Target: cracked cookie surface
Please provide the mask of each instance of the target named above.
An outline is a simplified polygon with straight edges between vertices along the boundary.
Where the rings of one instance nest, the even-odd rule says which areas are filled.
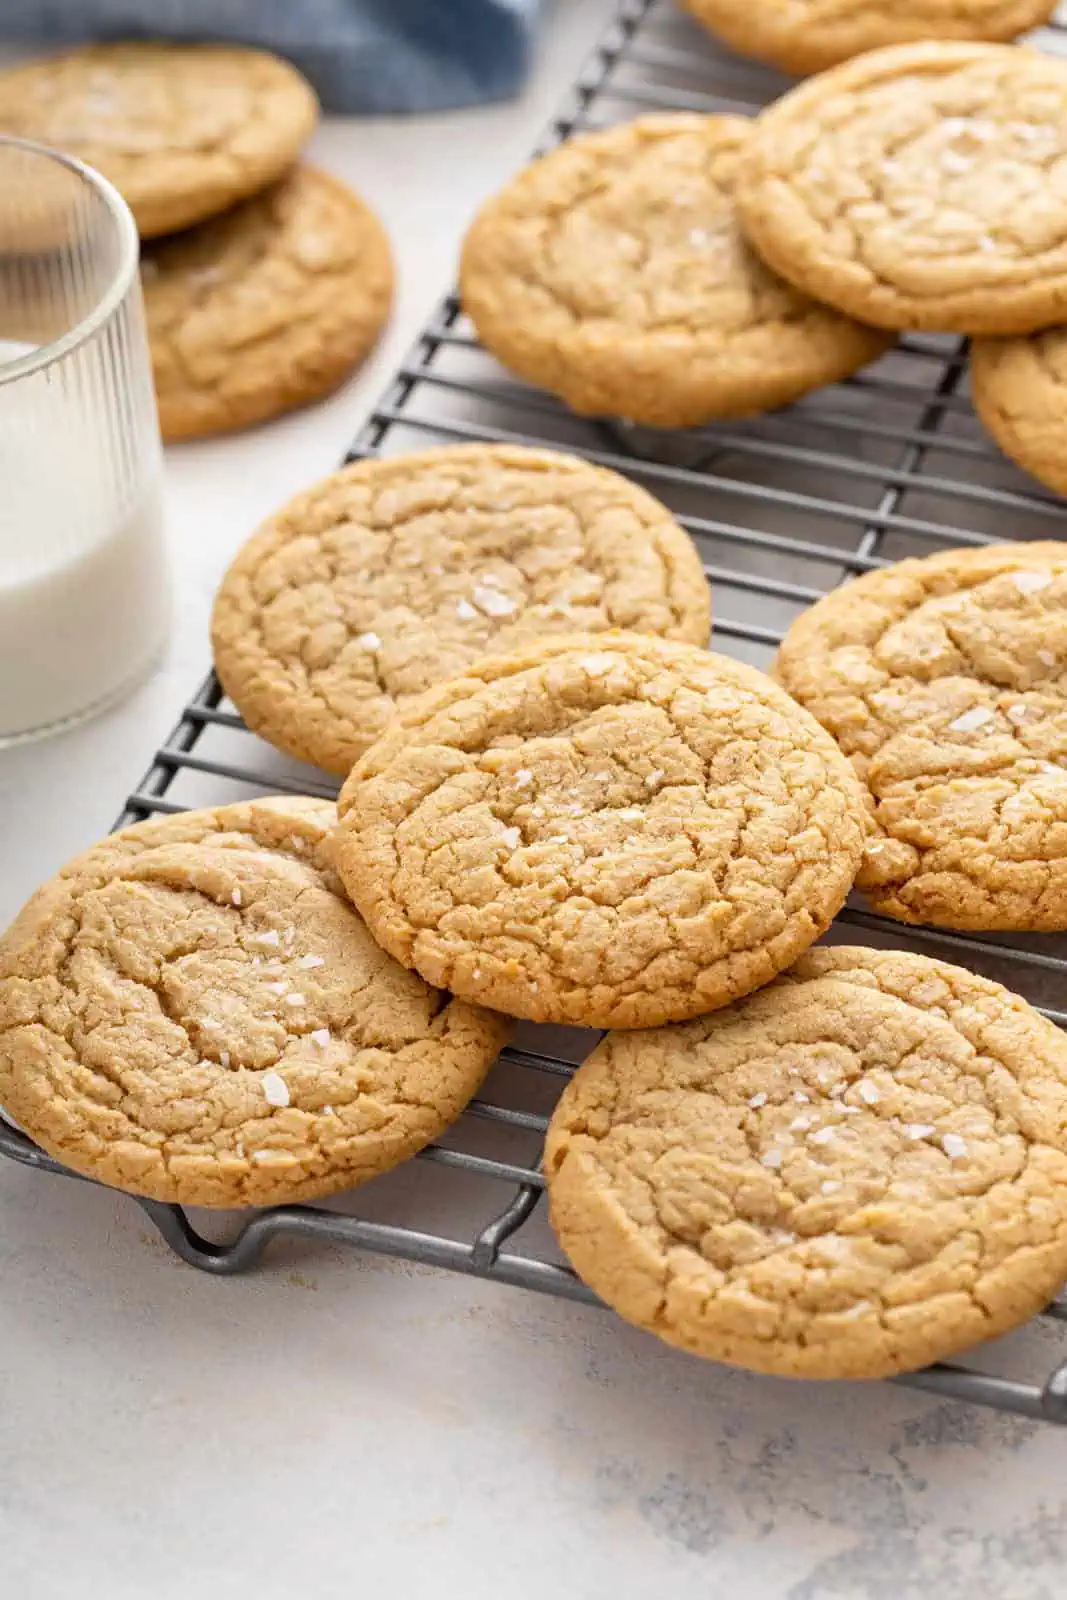
[[[591,1026],[643,1027],[708,1012],[767,982],[824,931],[850,889],[865,835],[864,796],[848,763],[814,720],[757,670],[698,649],[629,633],[542,641],[508,657],[489,659],[411,704],[357,766],[341,794],[335,860],[342,879],[373,933],[389,952],[431,981],[518,1017]]]
[[[779,680],[833,735],[868,788],[876,827],[857,880],[877,910],[901,920],[969,929],[1052,931],[1067,928],[1067,544],[1017,544],[945,553],[872,572],[832,592],[797,620],[782,645],[775,671]]]
[[[929,40],[1007,41],[1047,21],[1055,7],[1055,0],[900,0],[889,6],[882,0],[756,0],[741,7],[736,0],[682,0],[682,5],[734,50],[774,64],[787,73],[801,75],[823,71],[855,56],[877,48]]]
[[[987,334],[1027,333],[1063,320],[1067,302],[1067,195],[1057,177],[1067,155],[1067,62],[1028,49],[997,45],[936,43],[875,51],[798,86],[764,112],[742,158],[736,193],[741,225],[764,259],[792,283],[841,310],[882,327]]]
[[[324,396],[339,385],[373,348],[388,315],[394,283],[389,242],[377,217],[361,199],[337,179],[304,165],[272,188],[229,211],[148,250],[142,261],[142,278],[155,384],[164,438],[194,437],[251,425]]]
[[[781,1376],[867,1379],[915,1369],[1004,1332],[1044,1308],[1067,1277],[1067,1039],[1023,1001],[997,985],[944,963],[902,952],[840,947],[811,951],[773,987],[712,1016],[675,1028],[609,1036],[577,1071],[550,1120],[545,1161],[552,1225],[579,1275],[624,1318],[693,1353]]]
[[[578,136],[530,166],[481,209],[464,242],[461,267],[462,301],[486,347],[517,374],[560,395],[579,414],[613,414],[655,426],[688,426],[718,417],[747,415],[786,404],[814,387],[840,379],[878,357],[889,346],[886,337],[800,295],[764,267],[742,239],[732,198],[738,163],[754,126],[746,117],[672,114],[645,117],[610,130]]]
[[[173,232],[213,215],[277,179],[290,167],[315,128],[319,109],[312,88],[293,66],[266,52],[209,45],[122,43],[96,45],[33,61],[0,74],[0,131],[54,146],[85,161],[111,181],[127,201],[143,237]]]
[[[192,812],[133,826],[78,857],[32,898],[0,942],[0,1103],[45,1150],[78,1172],[145,1197],[202,1206],[268,1205],[322,1196],[352,1187],[410,1157],[455,1120],[480,1084],[509,1033],[505,1020],[438,992],[385,956],[340,892],[327,847],[336,814],[332,804],[297,797]]]
[[[411,697],[464,671],[471,662],[549,634],[624,627],[704,644],[710,627],[709,592],[696,548],[664,506],[618,474],[551,452],[474,444],[352,465],[298,496],[265,525],[241,551],[221,584],[211,624],[216,664],[227,692],[255,731],[299,758],[344,775]]]
[[[1002,450],[1025,470],[1061,495],[1067,494],[1067,328],[1060,326],[1025,337],[974,340],[971,349],[971,387],[973,402],[982,421]]]

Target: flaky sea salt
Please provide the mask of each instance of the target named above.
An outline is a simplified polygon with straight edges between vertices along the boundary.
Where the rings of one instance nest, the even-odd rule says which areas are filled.
[[[502,841],[508,848],[513,849],[518,848],[522,840],[521,830],[517,827],[511,826],[503,829],[500,837]]]
[[[500,617],[512,614],[517,608],[517,602],[509,596],[484,584],[476,586],[473,592],[473,598],[477,606],[487,615],[494,617]]]
[[[467,599],[461,598],[457,603],[456,609],[457,615],[460,619],[466,621],[473,620],[479,615]]]
[[[835,1138],[835,1133],[833,1128],[824,1127],[812,1133],[810,1137],[811,1144],[822,1145],[830,1142]]]
[[[321,955],[309,954],[300,958],[296,965],[301,969],[310,970],[322,967],[325,963],[325,959]]]
[[[232,904],[236,907],[240,907],[242,904],[242,894],[240,888],[235,888],[232,892],[231,898]]]
[[[1038,650],[1036,653],[1038,660],[1045,666],[1051,667],[1056,665],[1056,658],[1054,654],[1046,650]]]
[[[766,1104],[768,1096],[765,1092],[760,1092],[749,1098],[748,1103],[749,1106],[757,1109]]]
[[[230,1067],[231,1061],[230,1051],[223,1049],[219,1053],[220,1064],[227,1069]]]
[[[839,1180],[828,1179],[823,1181],[820,1186],[821,1193],[828,1195],[837,1192],[842,1186]]]
[[[288,1087],[284,1079],[278,1072],[272,1070],[264,1073],[261,1082],[265,1097],[270,1105],[277,1107],[287,1107],[290,1103],[290,1095]]]
[[[663,770],[658,768],[652,770],[645,778],[645,786],[650,789],[654,789],[663,781],[665,774]]]
[[[966,1141],[958,1135],[951,1133],[945,1133],[941,1139],[942,1147],[951,1160],[961,1159],[966,1154],[967,1148]]]
[[[921,1124],[904,1125],[904,1135],[910,1140],[915,1141],[924,1140],[936,1132],[935,1125]]]
[[[262,945],[272,947],[277,947],[280,943],[280,936],[276,930],[270,930],[255,936],[255,942]]]
[[[304,995],[300,993],[290,993],[285,996],[285,1003],[293,1007],[303,1007],[306,1003],[306,999]]]
[[[514,781],[517,787],[528,787],[532,782],[533,775],[531,770],[523,768],[516,772]]]
[[[772,1149],[765,1152],[760,1158],[761,1163],[766,1167],[776,1170],[781,1167],[783,1157],[781,1151]]]
[[[869,1106],[879,1102],[881,1095],[876,1085],[867,1080],[862,1080],[857,1087],[857,1093]]]
[[[793,1119],[789,1125],[790,1129],[794,1131],[804,1131],[812,1127],[815,1120],[814,1115],[800,1115]]]
[[[380,636],[371,630],[358,636],[355,640],[355,644],[360,648],[366,651],[377,651],[381,646],[382,642]]]
[[[288,984],[283,981],[266,984],[267,991],[280,995],[284,995],[288,988]]]
[[[1007,717],[1013,724],[1018,725],[1023,724],[1029,713],[1029,708],[1024,704],[1020,703],[1008,707],[1006,713]]]
[[[321,1028],[312,1031],[309,1035],[310,1041],[320,1049],[324,1048],[330,1043],[331,1037],[329,1029],[325,1028]]]
[[[1052,580],[1051,574],[1047,572],[1031,570],[1022,570],[1012,574],[1012,580],[1018,589],[1025,594],[1034,593],[1048,586]]]
[[[994,715],[989,709],[982,707],[973,707],[962,714],[949,724],[949,730],[964,733],[976,730],[992,720]]]

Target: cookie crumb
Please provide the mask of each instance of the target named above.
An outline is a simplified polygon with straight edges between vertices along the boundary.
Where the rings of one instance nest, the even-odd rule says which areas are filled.
[[[1056,656],[1051,652],[1040,648],[1036,653],[1038,660],[1044,665],[1051,667],[1056,665]]]

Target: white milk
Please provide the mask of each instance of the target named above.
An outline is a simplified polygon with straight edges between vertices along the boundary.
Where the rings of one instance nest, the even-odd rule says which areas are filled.
[[[43,416],[34,405],[0,412],[0,743],[88,713],[130,687],[152,664],[167,630],[168,600],[158,473],[148,472],[153,484],[138,503],[119,504],[113,480],[108,479],[104,451],[83,418],[82,408],[61,401]],[[15,353],[0,346],[0,362]]]

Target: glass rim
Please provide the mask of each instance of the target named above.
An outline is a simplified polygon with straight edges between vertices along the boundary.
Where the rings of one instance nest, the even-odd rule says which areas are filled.
[[[0,387],[49,367],[78,349],[112,317],[126,298],[138,268],[140,253],[140,239],[130,208],[115,186],[87,163],[42,143],[0,133],[0,149],[13,148],[46,159],[76,174],[99,195],[117,226],[121,253],[121,259],[107,287],[89,311],[61,335],[8,362],[0,363]]]

